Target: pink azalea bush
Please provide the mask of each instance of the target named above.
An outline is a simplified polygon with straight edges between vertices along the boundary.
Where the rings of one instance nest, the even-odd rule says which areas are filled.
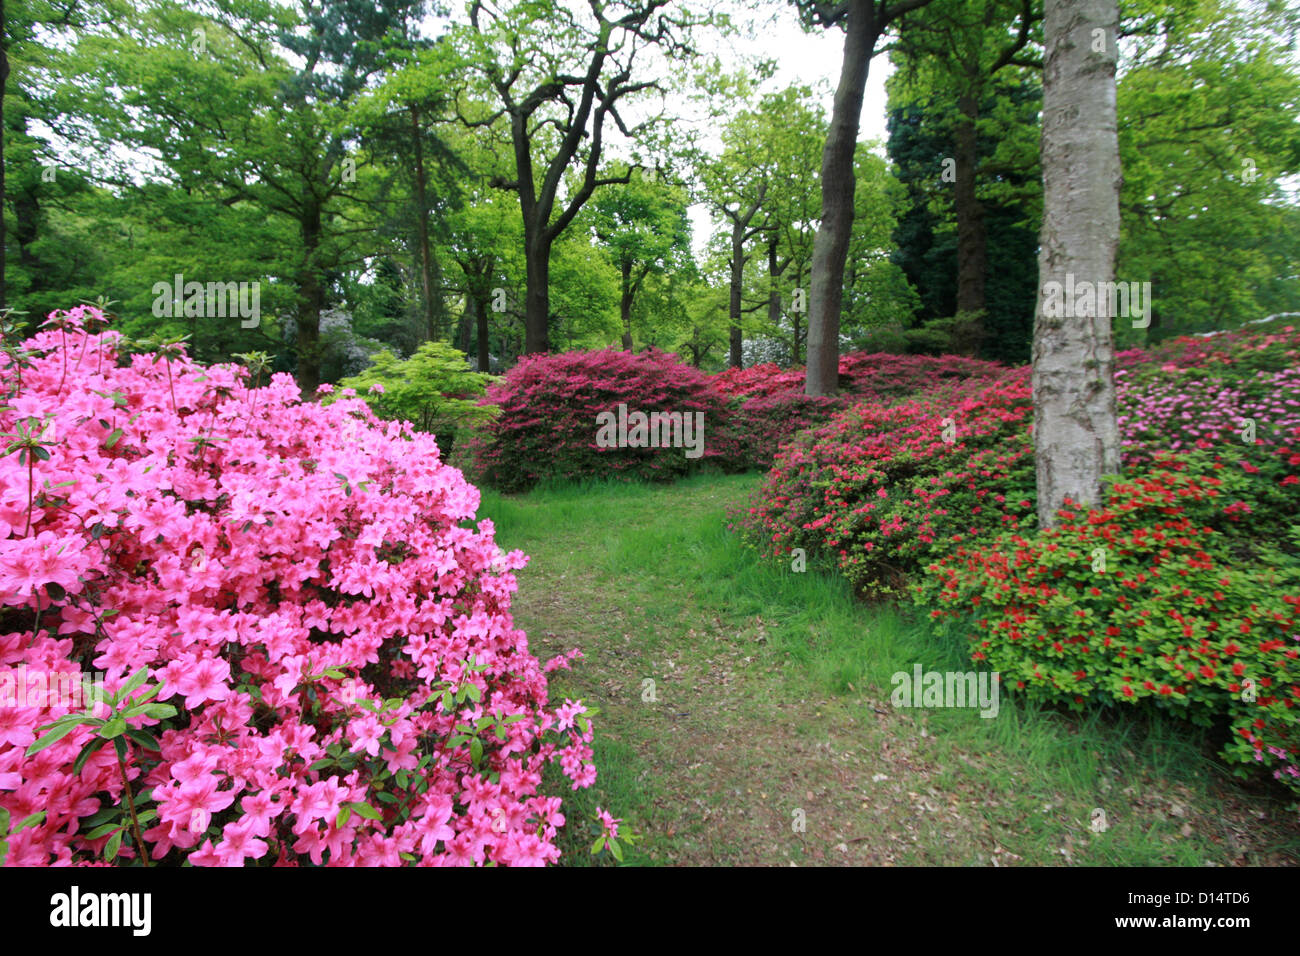
[[[1262,334],[1243,331],[1205,338],[1185,337],[1163,344],[1148,354],[1137,350],[1123,354],[1116,372],[1118,421],[1124,437],[1124,452],[1127,462],[1145,462],[1165,451],[1181,452],[1227,444],[1245,447],[1260,443],[1273,448],[1286,443],[1288,435],[1300,424],[1300,338],[1290,326],[1277,333]]]
[[[46,672],[105,672],[105,690],[120,700],[99,703],[77,723],[59,700],[0,709],[0,809],[9,820],[8,865],[81,864],[102,857],[200,865],[541,865],[557,860],[556,834],[565,821],[560,798],[541,792],[542,770],[555,762],[576,790],[594,781],[589,714],[579,701],[548,706],[547,674],[577,653],[540,664],[509,612],[524,554],[498,548],[489,519],[473,522],[480,494],[443,461],[434,440],[401,422],[379,422],[359,398],[322,405],[302,401],[289,375],[252,388],[245,368],[195,365],[180,348],[126,357],[94,308],[53,315],[37,335],[0,355],[0,431],[8,432],[9,452],[0,461],[0,667]]]

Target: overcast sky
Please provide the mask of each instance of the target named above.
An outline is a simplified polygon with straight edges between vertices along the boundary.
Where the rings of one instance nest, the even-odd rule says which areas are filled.
[[[834,88],[838,81],[843,52],[844,32],[838,28],[807,33],[801,28],[793,4],[766,4],[761,22],[753,10],[736,4],[731,12],[740,22],[743,18],[754,27],[754,38],[733,37],[725,41],[732,51],[718,50],[719,55],[738,64],[746,57],[770,58],[778,64],[776,76],[762,87],[762,92],[772,92],[795,84],[806,85],[821,93],[824,110],[828,120],[832,109]],[[886,54],[872,59],[860,124],[859,140],[878,140],[883,144],[886,137],[886,104],[885,81],[893,70]],[[713,227],[707,208],[701,205],[690,208],[693,229],[693,246],[698,256],[703,251]]]

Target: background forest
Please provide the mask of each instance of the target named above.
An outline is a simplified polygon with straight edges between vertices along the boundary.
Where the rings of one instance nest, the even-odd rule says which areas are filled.
[[[365,371],[383,351],[407,359],[426,341],[450,344],[482,371],[502,372],[528,351],[658,346],[704,369],[805,361],[809,273],[820,208],[819,170],[828,127],[827,90],[776,84],[776,62],[734,54],[737,35],[791,27],[799,11],[812,31],[815,4],[569,4],[552,0],[448,10],[417,0],[278,3],[261,1],[23,2],[6,6],[2,304],[35,321],[74,302],[109,302],[121,329],[137,340],[188,337],[189,354],[205,363],[263,351],[274,370],[293,372],[305,390]],[[888,140],[858,144],[852,240],[844,282],[840,350],[952,353],[1017,363],[1029,360],[1040,222],[1041,10],[1019,0],[937,0],[898,18],[888,45]],[[1120,349],[1300,310],[1300,146],[1294,12],[1281,3],[1122,2],[1118,116],[1123,181],[1117,279],[1153,284],[1150,327],[1115,329]],[[188,314],[154,289],[183,282],[260,283],[259,319]]]

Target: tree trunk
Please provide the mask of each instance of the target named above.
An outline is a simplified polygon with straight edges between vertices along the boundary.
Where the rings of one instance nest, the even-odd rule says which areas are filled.
[[[954,141],[955,161],[954,204],[957,227],[957,283],[956,308],[958,313],[975,313],[985,308],[986,233],[982,206],[978,201],[976,187],[978,100],[968,93],[959,98],[958,105],[960,116]],[[975,319],[966,346],[971,355],[978,353],[983,335],[982,321]]]
[[[297,331],[297,379],[303,398],[312,399],[320,382],[320,354],[319,333],[320,315],[324,305],[325,291],[315,261],[315,256],[321,241],[321,212],[318,206],[310,205],[304,210],[300,225],[304,252],[304,262],[297,275],[298,303],[296,319]]]
[[[745,226],[738,217],[733,222],[731,246],[729,315],[730,322],[729,341],[729,366],[735,368],[741,368],[743,364],[741,319],[742,313],[743,274],[745,259],[743,251]]]
[[[769,324],[774,330],[779,328],[781,316],[781,296],[778,281],[784,267],[779,265],[777,252],[778,244],[776,239],[770,239],[768,245],[768,263],[769,281],[768,312]]]
[[[1092,308],[1092,315],[1070,317],[1074,303],[1065,301],[1064,317],[1045,314],[1046,283],[1112,281],[1119,230],[1119,195],[1121,179],[1117,139],[1116,100],[1116,40],[1118,21],[1117,0],[1046,0],[1042,146],[1044,198],[1039,267],[1040,284],[1035,320],[1033,363],[1038,509],[1040,525],[1051,526],[1066,495],[1085,504],[1098,504],[1102,496],[1102,476],[1120,471],[1119,444],[1116,416],[1111,319]],[[1094,50],[1094,30],[1104,31],[1105,53]]]
[[[472,352],[474,331],[476,326],[475,310],[475,299],[467,292],[465,296],[465,305],[456,327],[455,342],[457,348],[468,356]]]
[[[549,243],[539,236],[532,236],[525,240],[526,279],[525,308],[525,354],[548,352],[550,347],[548,331],[549,315]]]
[[[791,309],[792,331],[792,362],[796,365],[801,364],[800,311]],[[802,265],[795,276],[795,289],[802,289]]]
[[[880,32],[871,0],[849,0],[843,61],[823,157],[821,175],[822,197],[821,222],[815,239],[810,284],[810,312],[807,343],[808,358],[805,390],[808,395],[833,395],[838,389],[839,330],[844,274],[854,215],[854,159],[865,87],[870,64]]]
[[[409,107],[415,160],[415,168],[417,237],[421,262],[421,279],[426,340],[433,341],[439,337],[434,302],[434,290],[435,286],[428,228],[427,180],[423,156],[421,132],[418,107],[413,104]]]
[[[624,258],[621,264],[621,286],[620,313],[623,327],[622,342],[623,351],[633,351],[633,341],[631,327],[631,314],[634,296],[631,277],[632,267],[632,262],[630,258]]]
[[[490,372],[489,335],[489,314],[485,300],[479,299],[476,310],[477,318],[477,328],[476,330],[478,371],[483,372]]]

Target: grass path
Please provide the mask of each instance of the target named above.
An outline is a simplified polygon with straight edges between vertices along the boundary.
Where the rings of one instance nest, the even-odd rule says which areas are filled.
[[[925,669],[969,670],[963,647],[938,645],[898,611],[856,604],[838,578],[764,565],[726,529],[726,511],[744,503],[757,476],[703,477],[670,486],[583,486],[505,498],[486,491],[480,514],[496,521],[499,544],[531,555],[514,602],[516,621],[541,659],[577,645],[586,659],[553,679],[553,694],[596,705],[598,784],[573,796],[571,815],[589,816],[598,802],[644,834],[628,861],[655,864],[1231,865],[1300,862],[1300,832],[1295,815],[1265,785],[1247,788],[1223,776],[1213,758],[1213,741],[1172,720],[1067,716],[1003,697],[997,718],[982,720],[974,710],[903,710],[890,706],[891,674],[922,664]],[[570,863],[588,862],[587,846],[562,844]],[[1096,834],[1089,825],[1094,807],[1105,811],[1108,830]]]

